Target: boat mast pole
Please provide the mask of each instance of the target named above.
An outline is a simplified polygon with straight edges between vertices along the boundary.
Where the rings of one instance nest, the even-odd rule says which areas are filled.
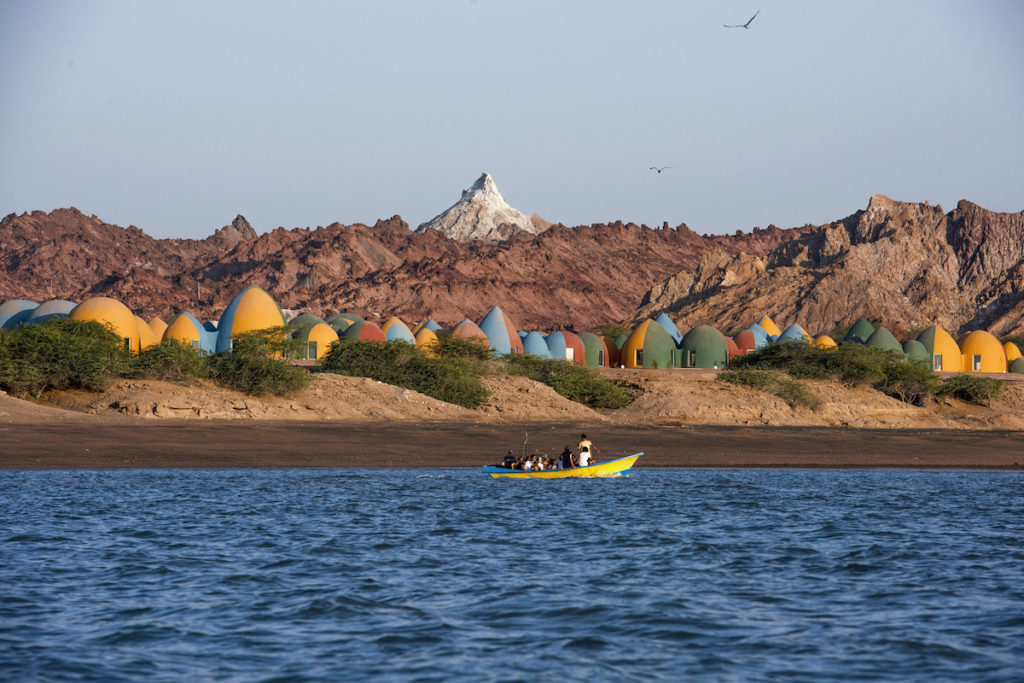
[[[524,440],[523,453],[524,461],[528,456],[528,432],[524,432]]]

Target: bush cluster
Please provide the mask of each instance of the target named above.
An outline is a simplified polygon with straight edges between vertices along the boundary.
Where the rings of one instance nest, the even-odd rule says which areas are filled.
[[[43,391],[79,388],[101,392],[111,379],[123,375],[130,367],[131,358],[124,349],[122,340],[117,334],[98,323],[56,318],[37,325],[22,325],[10,330],[0,330],[0,387],[14,395],[38,395]]]
[[[945,381],[936,393],[941,396],[949,396],[980,405],[989,405],[991,400],[999,396],[1005,388],[1005,383],[989,377],[981,377],[963,374],[951,377]]]
[[[761,370],[749,367],[741,367],[736,369],[724,371],[718,375],[720,379],[737,385],[754,387],[771,393],[783,399],[792,407],[806,407],[812,409],[820,407],[821,401],[808,387],[782,372],[769,370]]]
[[[99,323],[58,318],[34,325],[22,325],[10,330],[0,330],[0,388],[14,395],[37,395],[46,390],[81,389],[101,392],[114,379],[124,377],[185,381],[208,378],[221,385],[254,395],[287,393],[305,387],[310,381],[309,373],[279,358],[290,347],[281,328],[237,335],[232,353],[209,355],[172,339],[150,347],[133,357],[125,351],[121,337]]]
[[[524,376],[547,385],[566,398],[594,408],[605,408],[614,409],[623,407],[631,401],[631,397],[622,386],[597,374],[593,369],[571,363],[541,358],[530,354],[504,356],[507,373]]]
[[[832,349],[822,349],[799,342],[769,344],[753,352],[736,359],[733,364],[734,372],[722,378],[735,383],[750,383],[756,381],[750,371],[775,371],[784,373],[793,379],[835,379],[851,385],[866,385],[909,404],[919,405],[927,398],[939,395],[949,395],[972,403],[986,404],[1001,392],[1004,385],[998,380],[967,375],[958,375],[944,381],[924,363],[910,362],[900,354],[855,343],[846,343]],[[747,372],[749,376],[742,380],[736,376]]]
[[[489,395],[479,376],[484,372],[480,349],[491,355],[488,348],[462,340],[453,340],[460,343],[444,345],[445,356],[433,357],[414,345],[405,342],[395,341],[384,344],[368,341],[344,340],[333,347],[321,364],[322,371],[351,376],[366,377],[390,384],[414,390],[437,399],[469,408],[476,408],[486,401]]]

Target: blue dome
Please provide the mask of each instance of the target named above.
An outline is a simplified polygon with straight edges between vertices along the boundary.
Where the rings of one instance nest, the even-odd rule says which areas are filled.
[[[523,340],[524,352],[543,358],[550,359],[551,355],[544,337],[540,332],[533,331],[526,334]]]
[[[753,333],[755,341],[755,349],[760,349],[769,343],[770,339],[768,333],[758,324],[756,323],[747,328]]]
[[[802,341],[807,342],[807,339],[802,328],[796,324],[792,324],[776,339],[779,341]]]
[[[683,335],[675,324],[667,314],[661,313],[655,320],[672,338],[675,343],[679,345],[683,339]]]
[[[415,344],[415,338],[407,326],[403,322],[396,320],[390,324],[384,336],[388,342],[393,341],[403,341],[411,344]]]
[[[12,328],[18,324],[26,321],[34,310],[38,305],[36,302],[28,300],[10,300],[0,305],[0,329],[8,329]]]
[[[74,302],[58,299],[46,301],[33,310],[27,320],[30,323],[40,323],[53,318],[57,318],[68,317],[71,311],[76,305]]]

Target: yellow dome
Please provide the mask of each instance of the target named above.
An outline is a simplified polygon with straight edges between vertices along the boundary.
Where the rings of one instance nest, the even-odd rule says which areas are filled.
[[[316,342],[316,359],[321,360],[327,355],[339,339],[337,332],[331,327],[325,323],[318,323],[310,328],[306,336],[307,342]]]
[[[138,353],[140,346],[139,331],[135,316],[123,303],[107,297],[96,297],[79,303],[70,313],[69,318],[84,321],[95,321],[109,326],[123,339],[126,349],[133,353]]]
[[[830,336],[826,335],[820,335],[812,341],[817,347],[821,349],[836,348],[837,344]]]
[[[1022,357],[1022,353],[1014,342],[1007,342],[1003,345],[1006,358],[1008,363],[1012,363],[1015,360]]]
[[[1007,373],[1007,362],[1005,350],[996,337],[984,330],[975,330],[965,336],[960,346],[962,357],[962,371],[968,372]]]
[[[421,327],[414,335],[416,346],[422,350],[427,355],[431,357],[437,357],[436,346],[438,339],[436,333],[429,328],[425,327]]]
[[[164,332],[165,332],[168,326],[166,322],[159,317],[155,317],[147,323],[158,339],[162,340]]]
[[[184,312],[174,318],[171,323],[164,332],[162,339],[165,340],[174,339],[187,346],[199,347],[202,338],[202,334],[198,322],[190,313]]]
[[[283,327],[285,323],[284,316],[274,300],[266,291],[256,286],[250,286],[238,294],[221,316],[217,328],[216,352],[231,351],[233,337],[239,334],[271,328]]]
[[[935,371],[960,372],[962,367],[962,360],[961,351],[955,340],[939,325],[933,325],[920,333],[916,339],[924,345],[927,352],[932,356],[931,367]]]
[[[640,323],[636,329],[632,332],[624,343],[620,351],[620,361],[627,368],[642,368],[644,364],[637,362],[638,356],[637,351],[644,348],[645,341],[648,327],[652,324],[652,320],[648,319]]]
[[[155,334],[149,324],[144,319],[139,316],[135,316],[140,340],[140,349],[144,350],[149,347],[157,345],[161,340],[160,336]]]
[[[758,323],[765,331],[770,336],[778,336],[782,334],[782,332],[775,322],[766,314]]]

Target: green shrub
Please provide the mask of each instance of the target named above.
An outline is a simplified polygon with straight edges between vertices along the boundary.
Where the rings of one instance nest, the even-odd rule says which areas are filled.
[[[55,318],[39,324],[18,326],[9,330],[0,330],[0,387],[15,395],[36,395],[48,389],[61,390],[75,388],[101,392],[110,380],[125,373],[129,366],[129,357],[118,334],[98,322],[86,322],[62,318]]]
[[[209,378],[210,368],[207,355],[201,351],[176,339],[167,339],[159,344],[143,350],[132,362],[132,375],[137,378],[165,380],[182,382],[197,378]]]
[[[746,367],[742,367],[738,369],[724,371],[718,375],[718,379],[741,386],[747,386],[760,389],[783,399],[793,408],[800,406],[815,409],[820,406],[821,401],[808,387],[779,371],[763,370]]]
[[[386,343],[350,340],[343,340],[330,351],[321,364],[322,371],[351,376],[366,377],[397,386],[407,388],[444,401],[469,408],[476,408],[484,403],[489,395],[480,378],[484,371],[479,348],[487,352],[485,357],[490,355],[490,351],[476,343],[456,339],[457,344],[440,346],[449,354],[438,358],[428,356],[413,344],[397,341]]]
[[[926,364],[907,362],[906,357],[900,354],[855,343],[845,343],[834,349],[821,349],[799,342],[771,344],[739,358],[733,363],[735,372],[754,370],[783,372],[796,379],[835,379],[851,385],[868,385],[883,393],[911,404],[919,404],[939,389],[939,378]],[[732,379],[733,383],[742,383],[737,379]]]
[[[791,379],[785,379],[774,389],[773,393],[783,399],[792,407],[804,407],[812,409],[816,409],[820,407],[821,401],[810,389],[798,381]]]
[[[295,366],[283,359],[294,354],[306,344],[289,337],[287,327],[281,326],[240,334],[233,336],[232,351],[207,357],[211,378],[222,386],[256,396],[269,394],[281,395],[306,388],[311,380],[310,375],[305,369]]]
[[[1005,385],[1002,381],[987,377],[981,377],[968,374],[960,374],[949,378],[943,382],[936,392],[939,395],[951,396],[968,402],[986,406],[1003,392]]]
[[[251,357],[276,358],[296,358],[306,351],[307,343],[301,340],[292,338],[291,333],[295,328],[291,326],[277,326],[233,335],[232,340],[231,353]]]
[[[629,393],[620,385],[599,375],[592,369],[566,362],[539,358],[531,354],[512,354],[504,357],[507,373],[526,377],[545,384],[567,399],[595,408],[607,408],[614,409],[623,407],[631,401]]]
[[[736,369],[723,371],[717,376],[720,380],[741,386],[749,386],[759,388],[765,388],[773,385],[777,383],[778,379],[777,373],[748,367],[740,367]]]
[[[883,363],[883,378],[873,383],[873,387],[886,394],[909,404],[921,405],[925,398],[935,394],[940,386],[940,379],[926,364],[896,360],[898,361]]]
[[[487,344],[462,338],[447,336],[439,336],[436,342],[432,343],[430,348],[437,356],[443,359],[450,358],[468,358],[478,360],[489,360],[492,356],[491,349]]]
[[[305,388],[311,381],[311,375],[302,368],[294,366],[285,360],[256,355],[227,352],[208,357],[210,375],[216,383],[222,386],[256,396],[271,394],[282,395]]]

